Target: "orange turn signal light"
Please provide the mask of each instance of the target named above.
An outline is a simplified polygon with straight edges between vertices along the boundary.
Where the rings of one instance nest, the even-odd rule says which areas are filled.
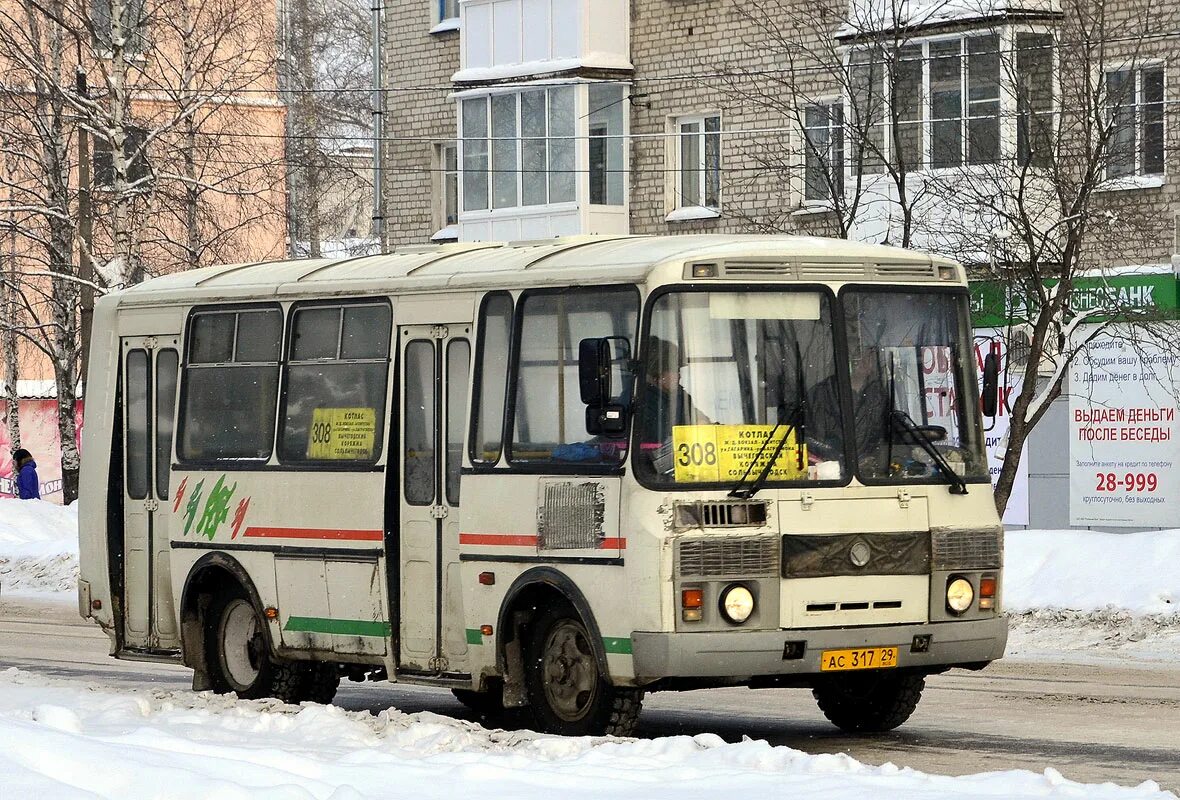
[[[495,585],[495,572],[485,571],[478,574],[478,580],[479,584],[488,586]]]
[[[276,607],[271,606],[264,608],[264,613],[265,617],[269,620],[274,620],[278,618],[278,610]]]
[[[493,633],[493,626],[491,625],[485,624],[480,626],[480,631],[481,635],[486,636],[491,636]]]
[[[995,606],[995,599],[997,587],[995,576],[984,576],[980,578],[979,591],[980,595],[978,605],[981,610],[992,610]]]
[[[703,606],[703,590],[699,589],[684,589],[682,592],[682,607],[687,609],[691,608],[698,609]]]

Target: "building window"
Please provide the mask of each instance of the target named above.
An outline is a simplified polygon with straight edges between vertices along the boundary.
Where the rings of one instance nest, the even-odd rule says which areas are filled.
[[[133,184],[149,177],[151,173],[146,151],[146,143],[147,133],[144,129],[132,126],[125,129],[123,151],[126,167],[125,179],[128,183]],[[113,186],[115,181],[114,149],[112,142],[96,137],[93,158],[93,182],[95,186],[109,188]]]
[[[808,201],[822,201],[832,199],[832,194],[841,194],[843,189],[844,154],[843,107],[842,101],[820,103],[809,106],[804,110],[805,140],[805,177],[804,198]]]
[[[1019,164],[1041,167],[1048,166],[1052,158],[1054,122],[1053,117],[1053,37],[1049,34],[1019,34],[1016,39],[1018,125],[1017,130],[1017,148]]]
[[[1135,175],[1162,175],[1164,171],[1164,74],[1162,64],[1142,67],[1128,67],[1107,71],[1105,75],[1106,108],[1109,127],[1107,177],[1112,178]]]
[[[437,156],[439,168],[438,217],[442,227],[450,227],[458,224],[458,176],[457,147],[452,144],[439,146]]]
[[[463,210],[468,211],[574,202],[576,189],[575,142],[575,87],[560,87],[466,99],[462,101],[461,114]],[[617,122],[607,120],[604,129],[608,167],[615,160],[622,163],[622,108],[604,113],[617,115]],[[622,171],[616,177],[605,182],[606,197],[610,197],[610,180],[617,181],[618,204],[622,203]],[[609,154],[616,146],[618,151],[617,158]]]
[[[118,5],[121,10],[120,18],[116,19],[113,14],[114,5],[111,0],[91,0],[90,6],[93,44],[102,53],[110,54],[114,50],[113,43],[116,37],[122,40],[124,54],[137,54],[145,52],[147,48],[145,0],[126,0]]]
[[[721,140],[721,119],[719,115],[701,115],[674,119],[674,128],[678,136],[676,143],[677,166],[675,172],[675,206],[679,208],[702,207],[717,210],[720,206]]]
[[[436,22],[453,19],[457,19],[459,16],[458,0],[434,0],[436,7],[435,13],[437,14]]]
[[[623,143],[624,95],[623,86],[612,84],[594,84],[588,88],[589,116],[589,203],[604,205],[623,205],[624,185]]]
[[[855,51],[849,59],[849,72],[853,169],[862,173],[882,172],[887,163],[904,172],[998,163],[1000,155],[1001,44],[997,33],[917,43],[890,51],[884,48]],[[1052,46],[1051,36],[1022,35],[1018,39],[1016,83],[1024,98],[1021,108],[1025,153],[1036,143],[1029,137],[1034,120],[1039,131],[1036,141],[1045,141],[1044,125],[1051,125],[1053,97],[1051,82]]]

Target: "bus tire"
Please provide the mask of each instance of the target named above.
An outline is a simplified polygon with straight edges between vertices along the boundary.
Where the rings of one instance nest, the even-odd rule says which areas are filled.
[[[338,690],[340,679],[340,675],[336,664],[324,662],[315,662],[307,664],[300,665],[303,674],[299,702],[305,700],[325,705],[331,704]]]
[[[239,587],[237,591],[227,592],[210,605],[205,627],[208,670],[215,693],[235,693],[240,699],[257,699],[271,697],[293,703],[300,702],[305,677],[298,664],[277,662],[272,658],[263,620],[244,590]]]
[[[642,690],[611,686],[602,673],[586,626],[571,607],[559,604],[542,613],[530,627],[525,656],[525,680],[531,712],[537,729],[549,733],[574,736],[601,735],[630,736],[636,728],[643,695]]]
[[[820,709],[831,723],[847,733],[877,733],[892,730],[907,721],[919,702],[924,686],[924,675],[911,673],[892,674],[879,671],[834,677],[814,686],[813,693]]]

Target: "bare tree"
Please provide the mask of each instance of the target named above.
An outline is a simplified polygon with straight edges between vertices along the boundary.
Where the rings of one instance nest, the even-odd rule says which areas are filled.
[[[341,239],[348,233],[339,221],[354,219],[372,190],[370,175],[348,154],[367,144],[371,131],[370,85],[371,67],[369,4],[351,0],[289,0],[286,39],[288,51],[284,81],[290,112],[289,120],[290,172],[288,179],[293,253],[319,258],[326,239]]]
[[[1157,206],[1124,202],[1107,190],[1134,181],[1148,143],[1163,175],[1165,107],[1162,66],[1151,73],[1150,88],[1139,66],[1171,58],[1163,11],[1151,0],[1067,0],[1035,22],[1015,22],[994,10],[989,0],[945,0],[929,3],[883,0],[811,2],[755,0],[733,6],[753,31],[742,54],[725,66],[726,90],[744,104],[781,121],[793,133],[751,145],[751,156],[764,170],[802,185],[809,204],[824,209],[827,234],[936,251],[966,263],[976,279],[993,282],[1013,325],[1023,382],[1013,404],[1004,460],[996,488],[996,507],[1006,508],[1027,438],[1062,392],[1069,369],[1090,341],[1110,325],[1133,322],[1146,340],[1166,324],[1154,310],[1133,307],[1105,282],[1112,264],[1132,262],[1146,240],[1166,255]],[[798,228],[782,214],[759,227]],[[930,39],[932,33],[958,32],[955,38]]]

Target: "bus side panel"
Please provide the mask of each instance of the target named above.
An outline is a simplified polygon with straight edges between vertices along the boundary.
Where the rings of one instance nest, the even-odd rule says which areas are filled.
[[[273,642],[290,656],[298,657],[300,653],[326,658],[333,654],[376,660],[389,651],[390,613],[384,584],[383,471],[354,472],[266,470],[256,471],[178,471],[174,478],[178,500],[169,509],[174,552],[196,555],[174,560],[173,583],[178,608],[190,567],[201,554],[221,549],[245,566],[264,607],[274,606],[279,613],[272,625]]]

